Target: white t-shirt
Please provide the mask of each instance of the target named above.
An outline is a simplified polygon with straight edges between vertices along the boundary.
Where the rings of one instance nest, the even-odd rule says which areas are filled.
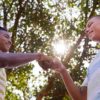
[[[6,100],[4,99],[5,97],[6,85],[6,73],[4,68],[0,68],[0,100]]]
[[[92,62],[91,61],[89,68],[88,66],[87,75],[82,85],[83,86],[87,86],[87,100],[100,100],[100,51],[95,57]]]

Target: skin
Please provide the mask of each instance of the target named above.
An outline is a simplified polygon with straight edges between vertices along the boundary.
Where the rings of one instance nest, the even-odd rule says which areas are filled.
[[[7,53],[9,50],[11,46],[12,42],[11,41],[11,37],[9,32],[2,30],[0,30],[0,67],[13,68],[17,66],[19,66],[23,64],[27,63],[34,60],[42,61],[46,59],[48,59],[47,56],[41,53]]]
[[[80,87],[80,88],[75,85],[71,77],[67,71],[65,67],[57,58],[54,58],[50,61],[50,65],[51,69],[55,70],[58,74],[59,73],[64,82],[65,86],[68,91],[70,96],[71,96],[72,100],[87,100],[87,87],[85,86]],[[90,39],[96,41],[100,41],[100,17],[94,17],[90,19],[87,23],[85,33],[86,31],[86,36]],[[42,64],[39,64],[43,66],[43,62]]]
[[[86,28],[86,32],[85,30],[87,37],[91,40],[96,41],[100,41],[100,17],[94,17],[90,19],[87,23]]]
[[[12,42],[11,43],[11,38],[10,33],[2,30],[0,30],[0,51],[4,52],[8,52],[11,46]]]
[[[82,87],[78,87],[75,85],[73,80],[70,75],[67,71],[65,67],[61,62],[62,61],[60,61],[56,58],[55,57],[51,63],[52,63],[52,69],[56,71],[56,72],[60,74],[61,77],[64,82],[65,86],[68,91],[69,94],[72,99],[73,100],[87,100],[87,87],[83,86]]]

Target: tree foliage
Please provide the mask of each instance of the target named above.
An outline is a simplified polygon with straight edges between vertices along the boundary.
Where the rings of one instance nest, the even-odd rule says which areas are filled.
[[[81,36],[81,32],[84,28],[89,17],[99,14],[100,14],[100,1],[98,0],[3,0],[1,1],[0,2],[0,9],[1,13],[0,16],[0,20],[1,26],[2,26],[8,29],[12,34],[12,40],[13,44],[10,50],[12,52],[43,52],[49,55],[55,55],[53,52],[51,42],[55,39],[63,39],[66,41],[70,41],[74,45],[76,40]],[[29,64],[25,65],[24,64],[22,68],[8,69],[7,70],[7,87],[6,100],[29,100],[34,96],[39,100],[70,100],[70,99],[61,79],[57,77],[59,77],[59,75],[52,74],[52,72],[51,71],[45,72],[40,72],[40,76],[44,76],[46,78],[48,79],[44,80],[44,84],[45,83],[42,87],[40,84],[39,89],[35,85],[35,81],[39,78],[34,75],[32,71],[35,65]],[[86,74],[86,67],[85,67],[87,62],[89,63],[91,59],[95,54],[95,49],[100,48],[99,44],[92,45],[90,41],[86,38],[84,38],[81,43],[76,49],[75,47],[74,53],[71,59],[67,63],[67,52],[61,59],[63,63],[66,67],[69,72],[77,85],[80,85],[84,79],[84,78]],[[32,86],[35,88],[31,91],[28,85],[29,80],[32,80]]]

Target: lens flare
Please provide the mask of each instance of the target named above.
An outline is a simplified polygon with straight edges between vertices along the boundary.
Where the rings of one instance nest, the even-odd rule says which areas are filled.
[[[52,44],[54,53],[60,56],[64,55],[65,54],[67,50],[67,46],[64,40],[60,40],[58,41],[54,41]]]

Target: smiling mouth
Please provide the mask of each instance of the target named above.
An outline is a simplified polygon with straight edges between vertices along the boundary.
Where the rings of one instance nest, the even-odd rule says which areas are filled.
[[[93,39],[95,35],[96,34],[92,33],[90,35],[89,33],[89,38],[92,39]]]
[[[89,32],[86,34],[89,36],[93,34],[93,31]]]
[[[11,47],[11,43],[7,43],[7,47],[10,48]]]

